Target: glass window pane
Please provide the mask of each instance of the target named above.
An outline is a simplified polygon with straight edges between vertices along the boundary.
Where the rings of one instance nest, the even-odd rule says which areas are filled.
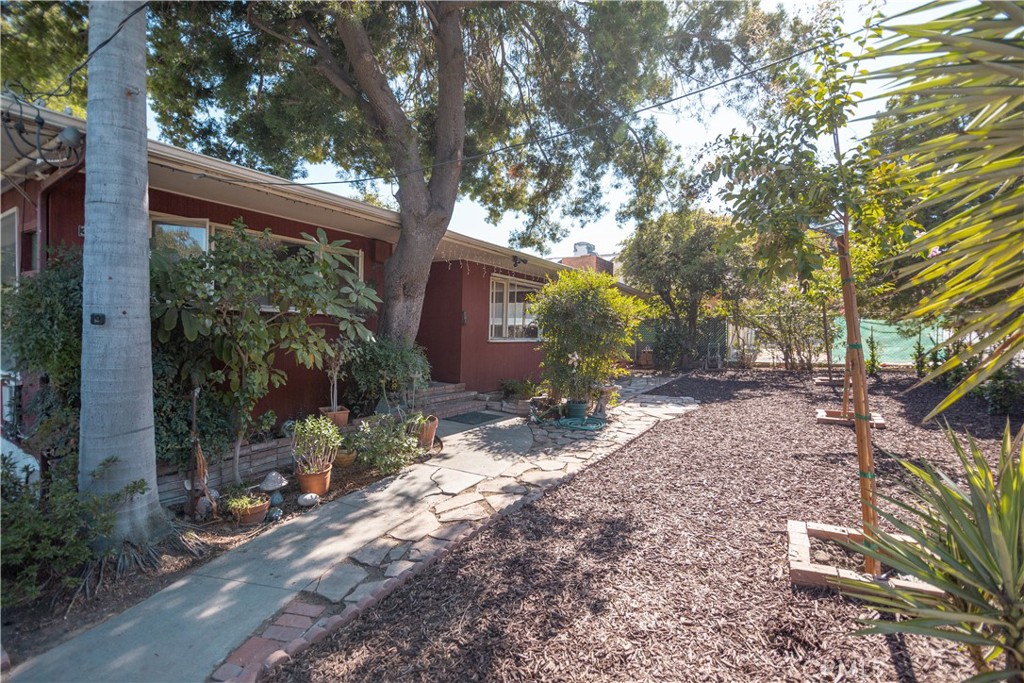
[[[4,286],[12,286],[17,283],[18,271],[17,248],[18,239],[16,213],[13,212],[4,216],[0,220],[0,280]]]
[[[505,283],[497,281],[491,281],[491,297],[489,327],[489,336],[492,338],[504,338],[505,310]]]
[[[193,255],[207,251],[208,247],[208,232],[207,228],[200,226],[181,225],[168,222],[153,222],[153,247],[171,249],[185,256]]]

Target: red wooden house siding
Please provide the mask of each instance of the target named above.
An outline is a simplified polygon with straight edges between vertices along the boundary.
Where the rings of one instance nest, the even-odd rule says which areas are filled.
[[[315,234],[316,226],[292,220],[150,188],[149,207],[151,212],[172,215],[181,218],[208,219],[211,223],[230,224],[240,216],[250,229],[263,231],[267,227],[276,235],[299,239],[303,232]],[[288,374],[287,384],[274,390],[257,405],[257,413],[274,410],[279,420],[298,417],[314,412],[328,402],[328,384],[324,371],[302,367],[289,355],[279,353],[276,366]],[[59,181],[49,196],[47,247],[82,245],[79,229],[84,223],[85,177],[79,173]],[[331,238],[348,240],[350,248],[363,251],[363,278],[380,290],[383,280],[383,261],[390,255],[391,245],[367,237],[330,230],[328,234]],[[2,211],[18,206],[20,231],[24,234],[36,231],[36,209],[16,191],[7,191],[2,198]],[[27,249],[22,246],[21,269],[28,270]],[[28,183],[24,188],[29,196],[33,196],[33,183]],[[376,328],[377,318],[373,317],[367,323],[372,330]]]
[[[490,276],[497,274],[507,277],[520,277],[515,272],[466,261],[442,262],[433,263],[427,289],[417,342],[425,347],[432,367],[432,379],[449,382],[464,382],[469,390],[488,391],[497,389],[501,379],[538,379],[541,356],[536,340],[510,341],[489,341]],[[530,278],[521,278],[539,284],[543,282]]]

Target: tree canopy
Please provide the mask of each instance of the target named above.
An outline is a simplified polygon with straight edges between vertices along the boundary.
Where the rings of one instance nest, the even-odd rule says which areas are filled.
[[[289,177],[300,175],[303,162],[332,161],[350,179],[378,178],[377,187],[394,191],[402,217],[402,236],[386,267],[381,333],[410,340],[417,330],[430,259],[448,225],[456,199],[466,197],[482,202],[495,222],[508,211],[522,217],[522,227],[512,236],[515,245],[539,247],[565,233],[560,217],[584,222],[605,212],[606,180],[630,191],[624,215],[644,215],[673,196],[677,158],[652,116],[634,116],[635,110],[669,100],[682,87],[698,85],[787,52],[795,24],[782,11],[766,12],[756,0],[670,5],[658,2],[612,3],[464,3],[222,2],[156,4],[150,28],[151,96],[164,136],[175,144]],[[755,80],[739,79],[731,93],[740,100],[756,88]]]

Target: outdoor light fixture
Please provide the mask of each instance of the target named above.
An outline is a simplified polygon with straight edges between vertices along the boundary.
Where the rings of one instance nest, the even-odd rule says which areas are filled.
[[[10,107],[0,115],[0,122],[5,136],[18,156],[39,166],[44,164],[54,169],[59,169],[75,166],[81,161],[84,136],[83,132],[72,126],[65,127],[53,139],[45,140],[43,131],[46,121],[37,107],[35,116],[31,120],[34,125],[34,130],[29,130],[24,122],[27,118],[24,113],[25,106],[36,107],[16,97]],[[15,105],[18,109],[18,117],[13,116],[10,111]]]
[[[518,255],[513,255],[512,260],[513,268],[518,268],[519,265],[525,264],[529,261],[527,259],[519,257]]]

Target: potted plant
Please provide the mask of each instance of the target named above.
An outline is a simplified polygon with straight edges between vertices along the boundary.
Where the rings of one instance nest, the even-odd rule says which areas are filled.
[[[250,525],[262,523],[270,506],[270,497],[265,493],[238,486],[232,488],[225,492],[222,503],[227,511],[233,516],[239,525]]]
[[[412,415],[407,421],[407,427],[409,433],[417,436],[418,446],[428,450],[432,447],[439,420],[435,415],[425,416],[418,412]]]
[[[330,405],[319,409],[322,414],[328,417],[339,427],[345,426],[348,422],[350,413],[349,409],[344,406],[339,405],[338,396],[338,383],[347,376],[346,368],[352,356],[353,346],[350,340],[339,336],[329,346],[326,353],[325,368],[328,376],[329,386]]]
[[[322,415],[308,417],[296,423],[293,436],[292,447],[296,473],[300,489],[304,493],[314,493],[320,496],[325,495],[330,485],[330,475],[337,452],[343,443],[342,435],[332,420]]]
[[[356,456],[356,449],[348,435],[343,435],[342,443],[339,447],[333,463],[335,467],[349,467],[355,462]]]

